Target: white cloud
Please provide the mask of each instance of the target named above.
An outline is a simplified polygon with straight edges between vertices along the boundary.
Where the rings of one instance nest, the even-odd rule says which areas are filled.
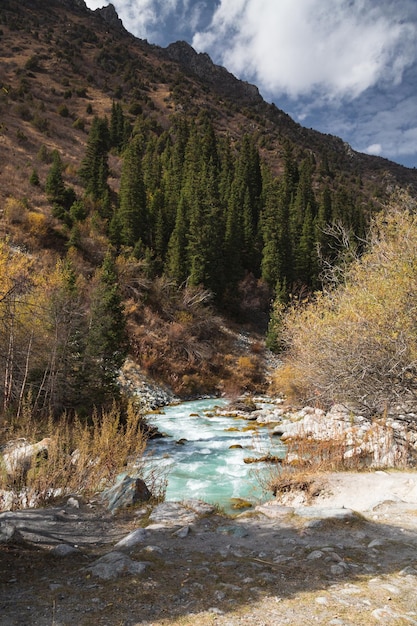
[[[380,143],[376,143],[376,144],[369,145],[364,151],[365,152],[368,154],[375,155],[381,155],[381,154],[383,151],[382,146]]]
[[[110,3],[105,0],[85,0],[86,2],[87,7],[93,10],[96,10],[97,8],[101,8],[106,5]]]
[[[266,0],[221,0],[208,30],[194,34],[193,44],[196,49],[206,51],[238,76],[257,83],[262,91],[275,94],[284,93],[294,98],[304,94],[315,92],[318,98],[328,101],[342,97],[354,98],[379,81],[400,82],[404,69],[414,61],[416,55],[415,40],[417,29],[415,23],[404,21],[404,14],[409,6],[407,0],[398,0],[395,4],[396,11],[392,12],[388,3],[373,0]]]

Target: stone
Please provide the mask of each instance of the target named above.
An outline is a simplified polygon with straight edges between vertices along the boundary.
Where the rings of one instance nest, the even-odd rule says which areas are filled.
[[[164,551],[163,550],[160,546],[150,545],[143,547],[142,552],[146,554],[158,555],[162,555]]]
[[[115,485],[106,490],[101,494],[101,498],[109,510],[113,513],[122,508],[126,508],[134,505],[140,502],[148,501],[152,496],[145,483],[142,479],[131,477],[127,475],[120,475]]]
[[[149,535],[149,532],[142,528],[138,528],[130,533],[125,537],[115,544],[115,548],[131,548],[137,545],[146,541]]]
[[[28,443],[26,440],[20,440],[16,442],[9,442],[3,450],[2,457],[4,469],[8,475],[12,476],[15,474],[23,473],[27,472],[30,468],[34,458],[46,454],[51,441],[51,438],[45,438],[38,442],[33,444]]]
[[[240,526],[219,526],[216,530],[217,533],[225,535],[230,535],[236,537],[241,538],[245,537],[249,535],[248,531],[244,528]]]
[[[315,550],[308,554],[307,559],[308,560],[316,560],[321,559],[324,555],[323,551],[319,550]]]
[[[267,503],[263,505],[259,505],[255,507],[255,511],[261,513],[267,517],[273,519],[278,519],[290,515],[294,512],[294,508],[292,507],[280,505],[273,502]]]
[[[330,569],[330,573],[333,575],[338,576],[343,575],[347,569],[346,564],[342,563],[338,564],[335,564],[331,565]]]
[[[67,504],[66,502],[67,507],[79,509],[80,507],[79,501],[75,498],[74,497],[70,497],[69,499],[68,497]]]
[[[71,545],[67,544],[58,544],[51,549],[51,554],[58,557],[65,557],[72,554],[79,553],[79,550],[75,547]]]
[[[330,519],[349,520],[354,519],[355,513],[351,509],[337,508],[304,507],[297,507],[294,512],[298,516],[307,518]]]
[[[196,511],[192,507],[193,500],[184,504],[176,502],[165,502],[156,506],[148,518],[152,523],[152,528],[156,528],[155,524],[161,524],[165,526],[183,526],[191,523],[195,521],[200,513],[200,510]]]
[[[179,529],[173,533],[173,536],[180,538],[184,538],[187,537],[190,532],[191,528],[187,525]]]
[[[85,571],[89,572],[93,575],[103,580],[110,580],[122,576],[132,574],[130,575],[142,574],[145,570],[148,564],[135,561],[123,553],[118,551],[113,551],[96,560],[93,564],[86,568]]]
[[[3,520],[0,524],[0,543],[10,543],[21,542],[23,538],[19,531],[14,524]]]

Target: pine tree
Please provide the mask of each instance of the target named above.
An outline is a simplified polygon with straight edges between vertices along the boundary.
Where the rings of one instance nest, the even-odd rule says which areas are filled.
[[[55,149],[52,154],[52,164],[47,176],[45,186],[45,190],[49,201],[59,206],[63,207],[65,203],[65,186],[62,174],[63,170],[63,164],[59,152]]]
[[[123,149],[126,137],[126,122],[121,104],[113,101],[111,115],[110,120],[109,137],[110,147],[115,148],[118,152]]]
[[[119,198],[120,206],[118,214],[121,231],[121,239],[122,243],[133,248],[140,241],[147,246],[150,243],[149,238],[149,220],[146,199],[146,195],[142,172],[142,141],[141,137],[137,135],[131,141],[125,151],[122,169]]]
[[[98,200],[104,196],[108,189],[107,181],[109,173],[108,162],[108,152],[110,144],[108,124],[107,119],[102,119],[98,117],[94,117],[87,142],[86,153],[79,170],[79,176],[85,186],[86,194],[91,196],[94,200]]]
[[[62,174],[63,170],[63,164],[59,152],[55,149],[52,154],[52,164],[47,176],[45,185],[45,189],[49,201],[53,203],[53,215],[63,221],[70,226],[72,221],[68,211],[76,200],[74,188],[65,186]]]
[[[86,358],[83,370],[86,383],[91,395],[92,402],[101,405],[118,395],[117,377],[127,354],[126,328],[122,302],[118,287],[117,275],[112,254],[108,251],[101,267],[96,271],[91,299],[91,317],[86,347]]]
[[[177,215],[174,229],[172,233],[169,241],[165,267],[165,273],[172,278],[179,284],[183,283],[187,279],[188,275],[187,234],[188,230],[187,217],[187,210],[184,198],[182,198],[178,206]]]

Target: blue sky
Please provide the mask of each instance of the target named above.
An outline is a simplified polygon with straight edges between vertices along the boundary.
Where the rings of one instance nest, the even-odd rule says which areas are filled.
[[[417,167],[417,0],[113,0],[114,5],[126,28],[135,35],[163,47],[174,41],[186,40],[199,52],[207,52],[216,64],[223,65],[237,77],[257,85],[265,100],[273,102],[304,126],[341,137],[356,150],[382,156],[410,167]],[[107,0],[86,0],[87,7],[94,9],[108,4]]]

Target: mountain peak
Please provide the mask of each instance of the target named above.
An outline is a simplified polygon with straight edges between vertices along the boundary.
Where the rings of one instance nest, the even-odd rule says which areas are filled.
[[[175,61],[204,81],[214,87],[215,90],[225,96],[234,99],[239,99],[242,104],[247,105],[261,104],[263,100],[256,86],[238,79],[225,68],[215,64],[207,53],[199,53],[189,44],[185,41],[178,41],[169,45],[165,50],[167,55],[170,60]]]
[[[119,17],[115,8],[111,3],[106,6],[96,9],[96,13],[100,14],[103,19],[113,28],[119,31],[127,32],[124,26],[122,21]],[[82,0],[75,0],[78,1],[84,1]]]

